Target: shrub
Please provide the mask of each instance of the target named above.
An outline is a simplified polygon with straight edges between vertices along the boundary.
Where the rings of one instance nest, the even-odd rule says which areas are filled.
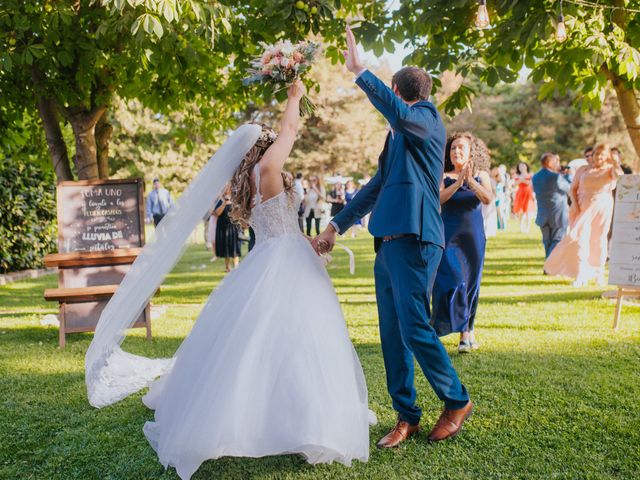
[[[57,232],[56,215],[55,184],[52,175],[39,169],[30,163],[14,161],[10,158],[0,159],[0,273],[32,268],[41,266],[44,255],[56,250],[56,236]]]

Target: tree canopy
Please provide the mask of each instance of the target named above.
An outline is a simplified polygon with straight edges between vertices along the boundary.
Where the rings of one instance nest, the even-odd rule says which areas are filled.
[[[464,111],[446,122],[448,132],[469,130],[486,142],[490,149],[493,165],[503,163],[512,166],[521,161],[529,162],[535,170],[539,167],[539,159],[542,153],[554,152],[559,154],[563,164],[582,156],[583,149],[601,141],[606,141],[621,149],[625,163],[629,163],[635,155],[614,95],[609,93],[601,110],[582,112],[574,107],[575,93],[569,93],[538,101],[538,87],[530,81],[511,84],[500,84],[490,88],[474,80],[470,85],[479,93],[473,102],[473,109]],[[449,88],[450,76],[442,76],[443,90]]]
[[[4,0],[0,5],[0,127],[2,135],[26,117],[40,117],[57,179],[85,178],[108,177],[114,99],[135,100],[143,107],[163,115],[183,111],[184,139],[189,143],[194,132],[203,137],[213,136],[236,123],[247,106],[256,100],[256,92],[241,85],[249,60],[260,51],[260,43],[287,37],[294,41],[318,34],[324,39],[326,56],[334,62],[340,61],[345,21],[352,21],[357,38],[377,54],[394,49],[394,42],[400,42],[412,51],[405,63],[418,64],[436,75],[452,70],[467,79],[441,106],[450,115],[469,105],[476,92],[475,79],[491,87],[503,82],[514,82],[524,73],[540,86],[540,98],[561,97],[569,91],[585,111],[601,108],[609,88],[615,89],[622,117],[636,151],[640,152],[640,104],[638,100],[640,61],[640,16],[632,10],[640,7],[638,0],[604,0],[596,4],[586,0],[564,2],[564,17],[568,33],[566,41],[559,43],[554,34],[560,3],[556,0],[488,0],[491,28],[480,30],[473,24],[478,2],[467,0],[402,0],[398,5],[378,0],[250,0],[246,2],[199,0]],[[65,125],[71,126],[72,138],[65,137]]]
[[[514,83],[523,72],[528,72],[531,79],[540,85],[540,98],[546,98],[571,91],[576,93],[575,99],[585,111],[601,108],[606,98],[607,89],[615,89],[623,118],[637,154],[640,155],[640,53],[636,48],[640,43],[640,14],[627,9],[640,9],[640,2],[635,0],[569,1],[563,2],[563,11],[568,37],[563,43],[554,37],[560,9],[560,2],[556,0],[487,0],[491,27],[479,30],[473,22],[479,3],[465,0],[403,0],[397,10],[366,24],[366,28],[372,32],[366,38],[379,49],[391,39],[405,42],[413,52],[406,61],[420,65],[437,74],[452,70],[469,79],[476,78],[488,86],[494,86],[501,82]],[[445,111],[452,113],[468,106],[476,91],[470,84],[464,83],[444,104]]]
[[[0,99],[0,125],[10,125],[26,111],[33,112],[37,109],[42,122],[58,180],[70,179],[72,174],[67,145],[61,133],[61,122],[69,123],[73,129],[75,147],[74,162],[79,179],[109,176],[108,148],[112,127],[108,122],[111,104],[116,95],[126,100],[135,99],[157,112],[168,113],[180,109],[192,112],[194,123],[211,132],[233,125],[235,114],[243,109],[251,98],[250,92],[241,83],[249,59],[259,51],[261,41],[271,42],[277,38],[299,39],[320,31],[328,40],[335,40],[344,25],[343,17],[353,11],[358,0],[318,0],[305,9],[296,8],[295,2],[258,0],[243,3],[187,0],[36,0],[32,1],[6,0],[0,4]],[[327,54],[337,56],[337,49],[328,49]],[[341,15],[335,16],[337,6]]]

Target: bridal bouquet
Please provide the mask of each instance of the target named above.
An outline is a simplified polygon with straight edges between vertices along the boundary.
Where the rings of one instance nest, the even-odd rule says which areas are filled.
[[[272,45],[261,43],[264,48],[262,55],[252,60],[248,73],[251,75],[243,80],[245,85],[256,83],[264,85],[275,94],[285,90],[296,80],[309,70],[319,51],[320,44],[312,42],[304,41],[294,44],[288,40],[284,40]],[[315,106],[306,95],[301,98],[300,109],[301,117],[313,113]]]

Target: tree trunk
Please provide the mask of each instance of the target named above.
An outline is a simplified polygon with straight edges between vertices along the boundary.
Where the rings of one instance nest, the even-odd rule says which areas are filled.
[[[101,179],[109,179],[109,143],[113,130],[113,126],[107,122],[107,112],[105,112],[100,118],[95,128],[95,132],[97,151],[97,158],[99,177]]]
[[[624,80],[618,77],[605,66],[604,70],[609,79],[612,83],[616,93],[619,105],[625,124],[636,154],[631,166],[635,173],[640,172],[640,100],[637,93],[633,88],[625,84]],[[628,30],[628,25],[631,18],[629,14],[625,9],[626,3],[624,0],[614,0],[613,4],[615,7],[611,13],[612,20],[626,33]],[[624,39],[631,42],[629,38]]]
[[[71,171],[67,148],[62,135],[58,113],[62,113],[57,109],[57,105],[54,99],[43,93],[37,96],[36,105],[45,131],[45,135],[49,151],[58,183],[65,181],[73,180],[73,175]],[[45,92],[44,83],[44,74],[34,66],[31,70],[31,77],[37,92]]]
[[[67,148],[63,138],[57,113],[55,108],[54,103],[51,99],[40,96],[37,100],[37,107],[44,127],[46,139],[49,151],[58,183],[65,181],[73,180],[73,176],[71,171]]]
[[[79,179],[84,180],[93,180],[99,178],[95,129],[97,123],[99,119],[104,113],[107,107],[98,107],[91,111],[81,110],[83,111],[68,112],[68,117],[72,127],[75,139],[76,149],[75,161]]]
[[[635,173],[640,171],[640,103],[638,99],[636,91],[627,87],[623,81],[613,76],[612,82],[617,95],[619,105],[625,124],[636,154],[631,166]]]

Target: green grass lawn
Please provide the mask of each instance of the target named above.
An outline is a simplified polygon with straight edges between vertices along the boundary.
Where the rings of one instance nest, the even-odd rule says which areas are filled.
[[[391,427],[395,419],[386,390],[374,299],[372,240],[364,234],[356,240],[343,240],[356,252],[357,272],[349,276],[346,255],[337,252],[330,270],[348,322],[351,337],[360,356],[368,382],[370,407],[378,414],[379,424],[371,428],[371,456],[368,464],[309,466],[297,456],[207,461],[193,478],[224,478],[358,478],[453,478],[457,479],[496,478],[639,478],[640,470],[640,304],[624,307],[620,332],[611,331],[614,303],[601,298],[602,288],[573,289],[568,281],[542,276],[542,249],[536,229],[529,237],[513,231],[489,241],[476,330],[482,349],[464,357],[457,354],[455,335],[443,339],[477,407],[462,434],[452,441],[429,445],[424,432],[394,451],[377,451],[373,444]],[[0,479],[127,479],[178,478],[173,468],[165,472],[143,435],[142,426],[153,414],[142,405],[139,394],[99,411],[88,406],[85,393],[83,359],[92,334],[71,334],[65,350],[57,348],[57,329],[41,327],[38,321],[47,313],[56,313],[56,307],[42,300],[43,289],[57,285],[55,276],[0,287]],[[192,245],[166,280],[153,304],[167,307],[153,324],[154,342],[144,341],[143,330],[136,330],[125,342],[126,349],[150,356],[171,356],[189,330],[210,290],[223,278],[223,262],[211,264],[203,245]],[[424,411],[423,423],[427,428],[438,418],[440,406],[422,374],[417,375],[418,400]]]

